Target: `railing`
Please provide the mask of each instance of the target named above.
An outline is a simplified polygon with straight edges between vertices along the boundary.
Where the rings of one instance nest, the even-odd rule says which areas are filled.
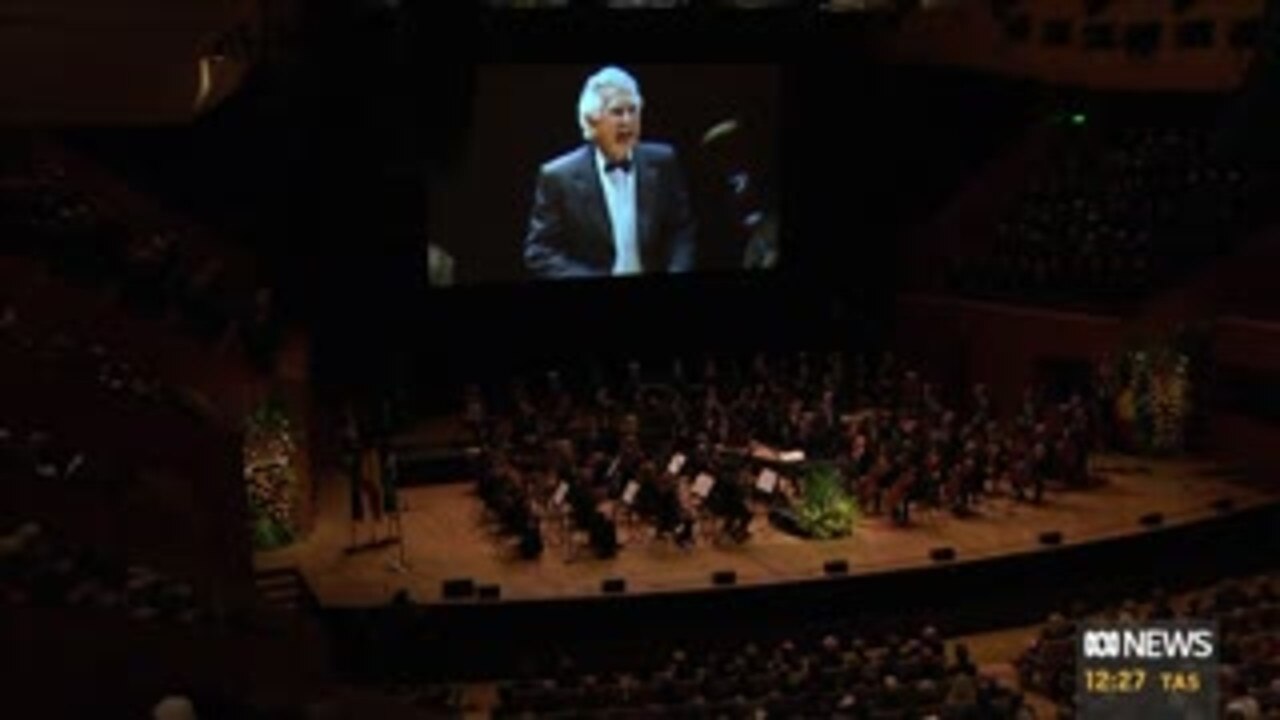
[[[296,609],[310,612],[319,608],[319,600],[301,572],[295,566],[255,571],[255,579],[259,600],[270,607],[285,608],[292,607],[288,604],[281,602],[284,594],[296,599]]]

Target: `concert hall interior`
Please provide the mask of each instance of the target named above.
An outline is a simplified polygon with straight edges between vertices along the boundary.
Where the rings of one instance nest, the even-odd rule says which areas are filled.
[[[1216,622],[1215,710],[1225,717],[1280,719],[1280,205],[1280,0],[866,0],[409,3],[402,0],[121,0],[108,8],[71,0],[0,10],[0,594],[7,687],[0,705],[10,717],[293,718],[789,718],[995,720],[1090,717],[1077,654],[1086,623]]]

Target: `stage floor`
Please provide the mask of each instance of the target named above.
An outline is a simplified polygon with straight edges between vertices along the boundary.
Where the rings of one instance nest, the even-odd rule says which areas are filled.
[[[791,582],[821,578],[826,561],[846,558],[852,575],[890,572],[929,566],[931,549],[946,545],[956,549],[956,563],[974,562],[1012,554],[1053,551],[1039,543],[1041,533],[1059,530],[1068,544],[1109,539],[1146,531],[1138,519],[1147,513],[1162,512],[1166,527],[1207,520],[1217,515],[1212,503],[1224,497],[1233,498],[1237,511],[1280,500],[1234,472],[1204,461],[1101,456],[1094,460],[1095,472],[1106,481],[1098,487],[1076,491],[1050,491],[1038,507],[1001,496],[984,501],[974,517],[957,518],[948,513],[913,512],[913,525],[898,528],[882,515],[861,517],[851,537],[828,541],[805,540],[788,535],[771,526],[759,511],[746,544],[717,544],[703,540],[687,551],[666,541],[620,532],[624,547],[616,558],[598,561],[584,548],[573,557],[549,535],[546,553],[536,561],[517,560],[511,540],[490,535],[472,482],[407,488],[402,491],[405,571],[393,569],[402,551],[395,545],[354,554],[343,552],[352,542],[346,480],[335,476],[322,483],[315,529],[308,539],[292,547],[254,556],[257,569],[297,566],[325,606],[367,606],[385,603],[396,591],[406,587],[418,603],[441,603],[441,584],[446,579],[471,578],[478,584],[500,584],[503,602],[599,596],[604,578],[626,578],[628,594],[705,590],[714,571],[735,570],[739,586]],[[361,528],[360,541],[369,540],[370,528]]]

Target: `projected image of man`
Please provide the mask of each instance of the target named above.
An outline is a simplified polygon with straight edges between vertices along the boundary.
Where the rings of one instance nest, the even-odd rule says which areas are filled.
[[[586,144],[544,164],[540,171],[524,244],[524,261],[530,272],[541,279],[687,272],[696,268],[695,228],[686,183],[674,149],[666,144],[640,141],[643,100],[637,81],[627,72],[616,67],[606,67],[586,79],[576,114]]]

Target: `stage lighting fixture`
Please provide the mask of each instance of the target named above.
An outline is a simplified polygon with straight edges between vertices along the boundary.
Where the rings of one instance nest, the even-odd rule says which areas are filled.
[[[1059,531],[1048,531],[1040,534],[1039,539],[1040,543],[1047,546],[1059,546],[1063,541],[1063,534]]]
[[[735,571],[719,571],[712,574],[712,583],[716,586],[731,586],[736,584],[737,577]]]
[[[824,563],[824,571],[826,575],[833,576],[838,576],[847,575],[849,570],[849,564],[847,560],[833,560]]]
[[[947,562],[954,561],[956,557],[956,552],[954,548],[950,547],[941,547],[933,549],[930,553],[931,559],[936,562]]]
[[[452,579],[442,582],[442,594],[445,599],[463,599],[473,597],[476,591],[475,582],[471,579]]]

